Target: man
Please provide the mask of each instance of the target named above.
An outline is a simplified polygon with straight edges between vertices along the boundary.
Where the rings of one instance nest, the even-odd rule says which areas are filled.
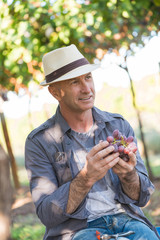
[[[96,240],[96,231],[100,233],[99,237],[105,234],[111,235],[123,232],[132,231],[136,233],[128,235],[128,239],[160,239],[151,223],[146,219],[139,207],[143,206],[147,203],[154,188],[148,177],[147,172],[138,151],[136,155],[133,153],[129,153],[129,161],[125,162],[119,157],[119,153],[113,153],[114,148],[106,140],[108,135],[112,134],[113,130],[119,129],[123,135],[129,136],[132,135],[136,141],[133,130],[129,124],[121,115],[104,112],[94,107],[95,91],[91,72],[99,66],[88,62],[74,45],[54,50],[46,54],[43,58],[43,64],[46,80],[40,84],[43,86],[47,86],[50,93],[58,100],[59,104],[55,115],[30,133],[26,141],[25,154],[25,162],[29,177],[32,196],[36,207],[36,211],[39,218],[46,227],[44,239],[67,240]]]

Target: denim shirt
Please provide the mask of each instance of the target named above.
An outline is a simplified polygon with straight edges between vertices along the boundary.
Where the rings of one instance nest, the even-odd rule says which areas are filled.
[[[54,239],[57,240],[70,240],[75,232],[79,231],[87,226],[87,218],[89,214],[86,208],[86,197],[74,213],[70,214],[66,213],[70,184],[73,178],[77,175],[79,171],[72,153],[72,140],[69,133],[71,129],[60,113],[60,108],[58,107],[55,115],[40,126],[32,131],[27,137],[25,147],[25,165],[27,170],[30,183],[30,187],[32,198],[36,208],[36,212],[41,221],[46,227],[46,231],[44,236],[44,240]],[[109,173],[116,195],[114,199],[120,202],[125,210],[130,216],[146,223],[151,229],[155,231],[155,229],[152,225],[146,218],[140,208],[144,206],[148,201],[152,192],[154,191],[154,187],[148,177],[147,171],[138,151],[137,152],[137,162],[136,169],[139,175],[141,187],[140,196],[138,202],[130,198],[124,193],[118,176],[110,168]],[[95,132],[95,144],[99,143],[99,138],[102,140],[106,140],[107,136],[112,134],[115,129],[119,129],[122,134],[128,136],[133,135],[136,143],[136,139],[132,128],[128,122],[120,115],[102,111],[93,106],[92,113],[98,127]]]

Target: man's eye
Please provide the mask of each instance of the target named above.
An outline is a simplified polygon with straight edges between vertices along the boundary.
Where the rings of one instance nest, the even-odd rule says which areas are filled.
[[[72,81],[71,84],[77,84],[79,82],[75,80],[76,81]]]
[[[88,75],[86,78],[88,79],[92,78],[92,75]]]

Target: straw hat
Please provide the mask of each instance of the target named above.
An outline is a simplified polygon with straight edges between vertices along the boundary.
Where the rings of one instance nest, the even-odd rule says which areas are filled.
[[[87,73],[91,72],[96,69],[101,65],[97,64],[90,64],[86,58],[82,55],[74,44],[72,44],[72,45],[54,50],[44,55],[42,59],[44,72],[45,74],[45,81],[41,82],[40,85],[44,86],[52,84],[52,83],[70,79],[76,77],[80,76]]]

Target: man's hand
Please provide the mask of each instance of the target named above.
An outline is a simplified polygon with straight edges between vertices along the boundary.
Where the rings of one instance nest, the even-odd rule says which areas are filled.
[[[106,141],[102,141],[91,149],[89,153],[87,155],[85,164],[83,168],[79,173],[72,181],[70,185],[69,195],[67,207],[66,212],[70,214],[74,212],[81,203],[95,182],[99,180],[104,177],[108,170],[117,164],[119,160],[119,153],[113,153],[114,147],[108,145],[110,144]]]
[[[140,189],[140,183],[138,174],[135,168],[137,162],[136,158],[136,154],[132,152],[131,152],[127,155],[129,156],[129,160],[130,161],[126,162],[121,159],[119,159],[118,163],[113,167],[113,171],[118,175],[122,185],[123,191],[131,198],[135,200],[137,200],[139,199]]]
[[[114,167],[113,165],[113,170],[119,177],[120,178],[124,178],[128,175],[130,175],[135,168],[137,162],[136,158],[136,154],[132,152],[131,152],[127,155],[129,156],[129,160],[130,161],[126,162],[122,159],[120,157],[118,162]]]
[[[114,148],[113,146],[109,146],[109,143],[106,141],[102,141],[91,149],[89,153],[87,154],[86,158],[86,162],[84,168],[82,169],[82,173],[83,173],[86,179],[86,184],[90,187],[97,181],[104,177],[108,170],[118,164],[119,160],[119,153],[113,153]]]

